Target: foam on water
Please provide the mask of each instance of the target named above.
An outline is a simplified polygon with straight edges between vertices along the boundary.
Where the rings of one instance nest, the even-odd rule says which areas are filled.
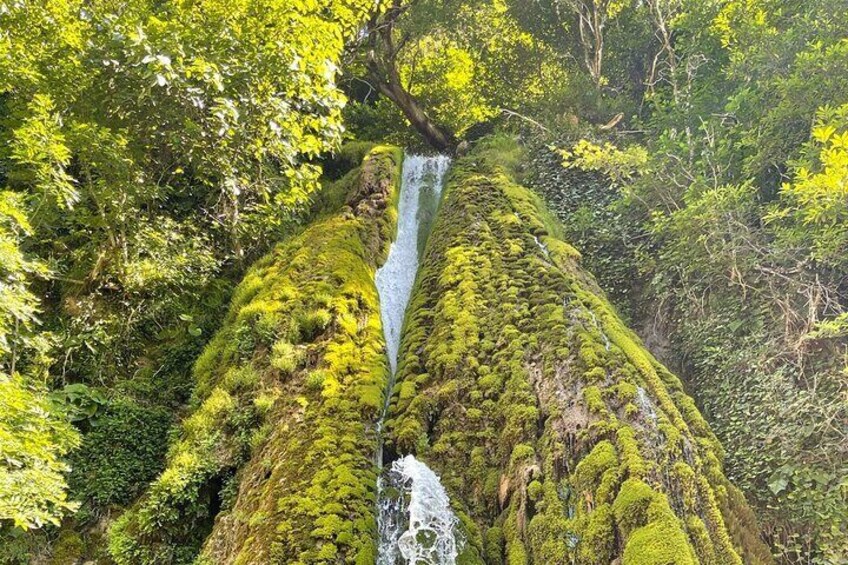
[[[400,563],[419,565],[452,565],[456,563],[459,549],[455,530],[459,522],[450,507],[449,498],[437,475],[423,463],[411,455],[407,456],[394,462],[385,479],[384,489],[388,494],[381,499],[380,510],[380,540],[377,565],[393,565]]]

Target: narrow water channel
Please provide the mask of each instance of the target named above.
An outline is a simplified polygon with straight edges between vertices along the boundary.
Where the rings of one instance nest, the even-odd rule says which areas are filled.
[[[458,550],[455,532],[458,521],[451,509],[448,496],[435,473],[411,454],[390,463],[389,469],[383,470],[383,428],[396,378],[404,318],[418,271],[420,255],[439,202],[450,160],[445,156],[408,155],[404,158],[402,184],[399,197],[397,235],[392,245],[386,262],[377,272],[376,281],[381,303],[381,315],[391,373],[382,414],[377,426],[379,445],[375,461],[382,471],[378,483],[378,518],[379,540],[377,565],[455,565]]]

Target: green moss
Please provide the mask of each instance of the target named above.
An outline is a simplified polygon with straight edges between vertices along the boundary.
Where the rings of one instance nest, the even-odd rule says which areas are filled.
[[[644,563],[689,563],[713,554],[733,564],[732,553],[722,553],[729,535],[733,546],[763,547],[757,540],[730,535],[728,521],[735,513],[721,509],[727,481],[721,470],[720,447],[676,379],[653,358],[621,320],[577,261],[580,255],[558,237],[561,230],[536,197],[516,182],[521,149],[504,137],[481,142],[469,156],[455,164],[427,247],[407,315],[398,374],[387,430],[388,442],[395,451],[415,453],[439,473],[454,502],[494,539],[484,541],[486,558],[505,563],[608,563],[620,558],[633,562],[635,548],[645,552]],[[679,462],[692,469],[687,505],[707,510],[708,545],[693,544],[667,500],[681,495],[672,477]],[[668,552],[662,534],[681,547]],[[651,406],[647,413],[640,387]]]
[[[327,310],[323,308],[318,309],[305,312],[299,316],[297,322],[299,333],[299,339],[305,342],[314,341],[320,334],[326,330],[332,320],[332,314]]]
[[[536,503],[540,502],[542,498],[543,492],[543,487],[541,482],[537,480],[533,480],[527,487],[527,493],[528,499]]]
[[[638,479],[628,479],[623,485],[613,505],[613,511],[621,536],[626,542],[623,558],[623,563],[630,565],[661,565],[665,564],[696,565],[698,561],[679,520],[671,509],[665,496]]]
[[[377,443],[373,431],[387,378],[374,272],[387,246],[386,238],[394,221],[393,203],[399,176],[399,153],[382,147],[369,154],[347,198],[348,211],[326,215],[280,245],[250,270],[235,293],[227,319],[193,368],[196,385],[190,414],[183,420],[176,441],[172,444],[165,469],[137,504],[117,521],[110,531],[110,551],[117,564],[189,563],[201,552],[200,562],[269,563],[314,563],[342,560],[369,562],[374,553],[376,478],[372,462]]]
[[[510,511],[505,520],[504,533],[506,557],[506,565],[529,565],[530,559],[527,548],[523,539],[522,532],[519,526],[517,512],[517,503],[510,504]]]
[[[586,382],[597,383],[605,381],[607,377],[607,371],[602,367],[594,367],[588,371],[584,374],[584,378]]]
[[[505,544],[503,530],[498,526],[491,526],[486,532],[484,545],[485,551],[485,562],[489,565],[503,565],[504,561],[503,553]]]
[[[237,393],[251,390],[259,384],[260,377],[256,370],[250,365],[241,365],[243,366],[233,367],[225,373],[221,382],[223,388],[230,393]]]
[[[78,533],[66,529],[61,532],[59,537],[53,547],[51,563],[57,565],[63,565],[75,563],[84,555],[85,549],[85,544],[82,538]]]
[[[562,502],[558,486],[555,481],[548,480],[542,482],[543,492],[543,499],[536,504],[537,513],[531,520],[527,529],[527,536],[533,557],[533,562],[540,563],[546,563],[569,562],[569,557],[576,557],[575,550],[580,539],[575,532],[576,526],[573,520],[568,520],[566,509]]]
[[[718,565],[723,562],[719,560],[714,550],[709,534],[709,532],[704,523],[698,516],[690,515],[685,519],[686,531],[699,557],[702,565]]]
[[[616,538],[612,507],[608,504],[602,504],[589,514],[587,523],[579,547],[579,553],[582,563],[589,565],[607,565],[614,559]]]
[[[609,470],[618,466],[618,457],[614,446],[608,441],[604,440],[595,445],[591,452],[580,461],[576,468],[572,482],[578,492],[595,492],[597,489],[602,476]]]
[[[281,375],[288,376],[295,372],[302,364],[305,358],[305,349],[297,347],[287,341],[281,340],[273,344],[270,361],[271,366],[280,371]]]
[[[629,538],[623,554],[622,565],[698,565],[698,561],[694,554],[685,534],[675,520],[662,520],[652,522],[645,526],[636,530]]]
[[[622,485],[613,505],[613,509],[617,523],[623,538],[627,538],[633,530],[646,524],[648,520],[647,510],[650,505],[659,494],[647,484],[640,480],[632,478],[625,481]]]
[[[625,426],[618,429],[616,433],[616,442],[621,456],[623,469],[632,477],[644,477],[647,473],[647,464],[640,451],[633,428]]]
[[[601,415],[606,412],[606,404],[603,399],[600,388],[594,385],[586,387],[583,391],[583,398],[586,405],[590,412]]]
[[[633,401],[637,398],[637,387],[631,383],[625,381],[621,381],[615,387],[617,399],[622,405]]]
[[[514,468],[515,466],[526,463],[533,460],[535,457],[535,451],[532,445],[524,444],[518,444],[513,449],[510,456],[510,466]]]
[[[460,542],[459,553],[456,561],[457,565],[485,565],[488,563],[483,559],[484,549],[484,537],[479,530],[474,522],[467,514],[460,510],[455,510],[460,522],[458,529],[457,535]]]

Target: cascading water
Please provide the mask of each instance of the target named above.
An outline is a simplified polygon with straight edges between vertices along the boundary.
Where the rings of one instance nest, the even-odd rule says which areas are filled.
[[[378,481],[378,515],[379,541],[377,565],[454,565],[458,554],[457,539],[455,533],[458,520],[451,510],[448,496],[435,473],[411,454],[393,463],[390,469]],[[386,263],[377,271],[376,281],[381,303],[381,314],[391,372],[383,412],[377,426],[379,442],[376,465],[382,467],[382,430],[396,376],[401,333],[405,314],[419,266],[419,249],[439,201],[444,180],[450,161],[446,156],[429,157],[409,155],[404,158],[402,184],[399,197],[397,236],[390,249]]]
[[[413,565],[455,565],[459,549],[455,530],[459,521],[450,508],[449,498],[435,473],[412,455],[407,456],[394,462],[386,477],[379,508],[380,543],[378,551],[377,565],[394,565],[398,563],[407,563]]]
[[[402,325],[419,265],[419,242],[421,238],[422,220],[433,216],[437,205],[450,159],[445,156],[430,157],[417,155],[409,155],[404,158],[402,180],[398,208],[397,236],[391,246],[386,263],[376,272],[376,283],[381,303],[381,314],[392,375],[396,372]]]

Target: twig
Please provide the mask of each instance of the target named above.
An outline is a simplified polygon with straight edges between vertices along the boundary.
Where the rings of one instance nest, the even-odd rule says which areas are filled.
[[[547,133],[552,133],[549,129],[537,121],[531,118],[509,109],[503,108],[501,109],[501,113],[509,117],[516,117],[523,120],[536,126]]]

